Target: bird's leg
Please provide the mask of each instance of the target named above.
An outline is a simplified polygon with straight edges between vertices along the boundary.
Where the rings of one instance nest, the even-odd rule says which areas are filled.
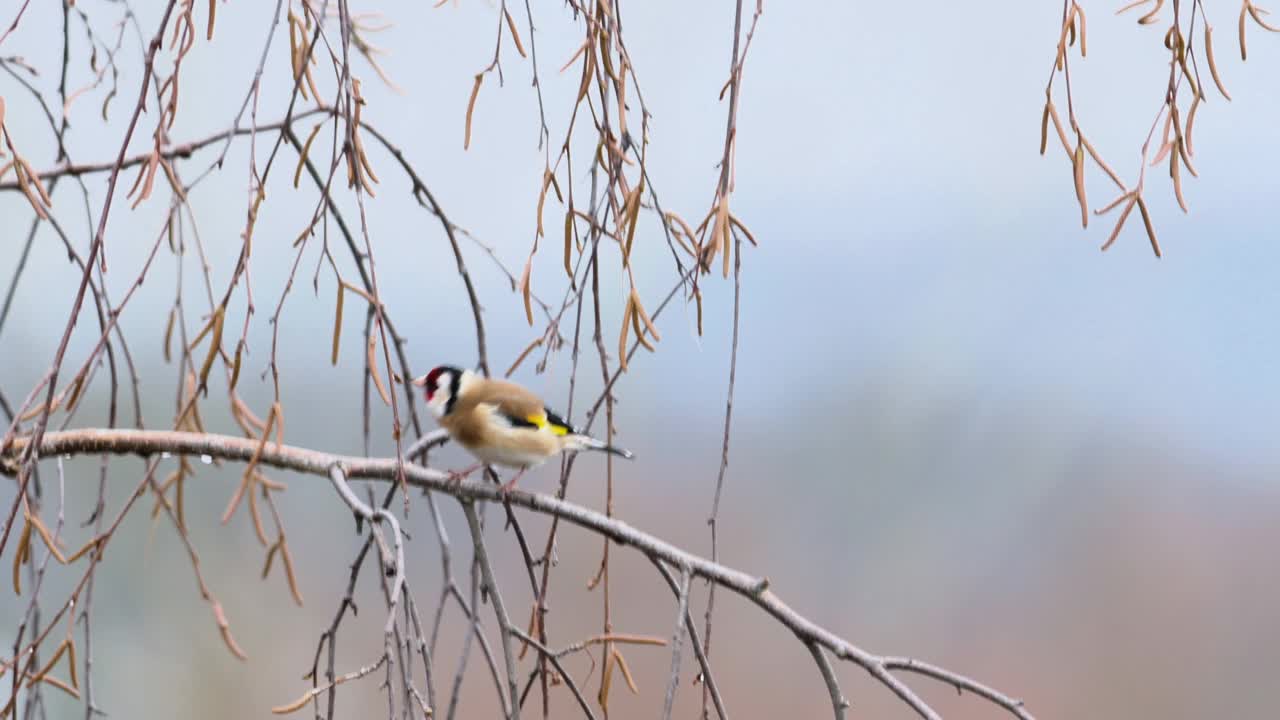
[[[526,467],[520,469],[510,480],[501,486],[500,491],[504,496],[508,495],[514,487],[521,476],[525,473],[528,468]]]
[[[451,470],[447,471],[450,482],[456,484],[461,482],[466,477],[477,470],[483,467],[483,463],[477,463],[459,472]]]

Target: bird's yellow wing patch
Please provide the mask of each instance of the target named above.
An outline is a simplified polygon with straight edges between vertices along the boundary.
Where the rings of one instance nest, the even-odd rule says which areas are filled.
[[[550,420],[545,412],[525,416],[527,421],[539,429],[547,428],[555,435],[563,436],[570,433],[570,429],[561,423]]]

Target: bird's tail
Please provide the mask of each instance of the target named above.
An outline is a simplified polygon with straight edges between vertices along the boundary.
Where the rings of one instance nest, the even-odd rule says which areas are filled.
[[[628,450],[610,445],[591,437],[584,435],[574,435],[569,437],[569,445],[572,449],[581,450],[591,450],[600,451],[618,456],[627,459],[634,459],[633,453]]]

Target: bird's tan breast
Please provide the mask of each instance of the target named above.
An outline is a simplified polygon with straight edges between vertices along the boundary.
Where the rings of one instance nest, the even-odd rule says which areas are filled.
[[[562,440],[547,429],[512,426],[504,420],[493,416],[497,407],[491,404],[482,402],[474,404],[462,411],[456,411],[440,419],[440,423],[450,434],[452,438],[483,462],[514,467],[525,467],[539,464],[562,449]]]

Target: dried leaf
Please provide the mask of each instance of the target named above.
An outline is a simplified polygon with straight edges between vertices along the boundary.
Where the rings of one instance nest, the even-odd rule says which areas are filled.
[[[52,201],[37,171],[23,158],[19,158],[19,162],[23,165],[30,179],[37,191],[43,203],[46,208],[52,208]]]
[[[380,372],[377,367],[376,356],[377,325],[370,330],[367,346],[367,360],[368,368],[380,397],[385,405],[390,405],[391,401],[390,397],[383,383]]]
[[[573,219],[573,210],[566,210],[564,224],[564,267],[567,275],[572,283],[574,276],[571,264],[572,233],[574,228]]]
[[[295,171],[293,182],[295,189],[299,187],[301,173],[306,163],[312,143],[323,125],[323,121],[316,124],[311,131],[300,152],[298,162]]]
[[[1158,20],[1157,16],[1164,3],[1164,0],[1155,0],[1155,7],[1146,15],[1139,18],[1138,23],[1143,25],[1152,24]]]
[[[12,575],[13,584],[15,595],[21,596],[21,575],[20,571],[21,567],[29,553],[31,529],[32,530],[31,524],[28,519],[24,524],[15,552]]]
[[[634,311],[633,302],[633,296],[629,296],[625,305],[620,333],[619,346],[619,357],[620,371],[625,372],[627,368],[627,339],[631,323],[631,316]]]
[[[282,534],[280,538],[281,557],[285,570],[287,580],[295,603],[301,608],[304,604],[298,585],[291,555],[286,540]]]
[[[630,256],[641,203],[641,194],[643,190],[644,181],[642,176],[636,187],[629,193],[624,206],[627,225],[626,238],[623,248],[623,261],[624,267],[629,266]]]
[[[465,121],[464,150],[469,149],[469,145],[471,137],[472,118],[475,105],[482,82],[484,74],[479,72],[475,77],[472,91],[468,102]]]
[[[697,331],[699,336],[701,337],[703,333],[703,312],[702,295],[700,290],[696,290],[694,294],[697,310]]]
[[[276,426],[275,441],[277,450],[282,446],[285,423],[283,408],[280,402],[276,401],[272,406],[272,410],[276,417]],[[268,482],[265,477],[260,477],[264,484],[273,489],[283,489],[282,485]]]
[[[279,539],[277,542],[271,544],[268,548],[264,563],[264,567],[261,574],[261,579],[265,580],[268,576],[273,563],[274,558],[279,548]]]
[[[169,314],[164,335],[163,348],[163,356],[166,364],[171,363],[171,346],[172,334],[175,323],[176,308],[171,308]]]
[[[1087,201],[1085,192],[1084,167],[1084,151],[1082,143],[1078,143],[1073,156],[1073,175],[1075,191],[1080,205],[1082,220],[1082,225],[1087,229],[1088,219],[1088,212]]]
[[[575,104],[580,103],[587,94],[596,63],[595,58],[595,53],[589,45],[586,48],[586,55],[582,77],[579,90],[576,99]]]
[[[1108,175],[1119,188],[1123,190],[1125,186],[1116,172],[1107,164],[1085,136],[1081,134],[1080,139],[1088,153],[1092,158]]]
[[[1251,2],[1246,2],[1246,6],[1250,14],[1258,25],[1271,32],[1280,32],[1280,27],[1276,27],[1268,24],[1262,19],[1261,15],[1267,11],[1260,9]]]
[[[543,181],[538,200],[536,212],[536,233],[538,237],[544,236],[543,223],[543,210],[547,192],[555,177],[548,168],[544,168]],[[559,195],[558,188],[557,189],[557,195]]]
[[[1048,129],[1048,125],[1050,117],[1050,102],[1046,102],[1042,116],[1041,130],[1040,153],[1043,157],[1047,149]]]
[[[219,306],[215,311],[212,323],[213,330],[209,349],[199,375],[199,386],[206,398],[208,394],[207,379],[215,359],[220,352],[225,314],[225,306]]]
[[[253,526],[256,535],[261,545],[265,547],[268,543],[264,525],[258,508],[254,481],[261,475],[255,472],[247,490],[248,503]]]
[[[1153,250],[1157,258],[1160,258],[1162,255],[1147,206],[1141,194],[1136,196],[1136,201],[1142,216],[1145,228],[1147,232]]]
[[[733,227],[737,227],[738,229],[754,247],[758,247],[758,243],[754,235],[736,215],[729,213],[729,219]]]
[[[1080,49],[1082,58],[1087,56],[1087,45],[1086,18],[1083,8],[1078,5],[1073,3],[1074,12],[1079,20]]]
[[[343,285],[340,281],[337,285],[337,293],[334,326],[332,341],[331,365],[336,366],[339,354],[345,292]]]
[[[644,324],[648,331],[657,341],[661,341],[661,336],[644,309],[637,291],[633,286],[632,293],[635,313]]]
[[[568,61],[558,71],[562,73],[574,64],[577,59],[586,49],[588,45],[588,41],[584,41],[578,48]]]
[[[1116,240],[1124,224],[1136,203],[1137,198],[1137,194],[1131,194],[1127,196],[1128,201],[1119,219],[1112,232],[1105,243],[1101,246],[1101,250],[1105,252]]]
[[[1248,10],[1248,3],[1245,3],[1242,7],[1239,17],[1238,26],[1239,44],[1242,61],[1247,61],[1246,30],[1246,14]]]
[[[503,376],[509,378],[519,366],[535,348],[540,347],[545,340],[545,336],[540,336],[526,346]]]
[[[1073,150],[1069,142],[1059,115],[1051,100],[1048,105],[1051,119],[1059,137],[1063,147],[1068,157],[1073,157]]]
[[[1175,152],[1170,154],[1170,175],[1174,189],[1177,202],[1184,213],[1189,212],[1183,195],[1179,169],[1179,162],[1180,154]],[[1177,141],[1176,145],[1181,143],[1181,141]]]
[[[354,135],[355,141],[355,150],[361,166],[364,172],[375,184],[381,182],[374,171],[363,144],[360,134],[357,131]],[[375,195],[372,189],[366,182],[363,187],[371,196]]]
[[[527,57],[526,53],[524,49],[518,32],[513,19],[511,15],[504,6],[503,11],[507,24],[518,52],[522,58]]]
[[[633,310],[631,314],[631,328],[635,331],[637,342],[646,349],[651,352],[656,352],[656,348],[644,337],[638,316],[639,314],[638,310],[633,304]]]
[[[518,287],[522,295],[528,323],[531,327],[533,324],[533,316],[531,304],[531,292],[530,287],[532,255],[527,261],[520,281]]]
[[[638,688],[630,672],[623,655],[615,647],[612,652],[615,660],[632,694],[638,694]]]
[[[1189,134],[1186,137],[1179,140],[1178,147],[1178,153],[1181,158],[1183,163],[1194,177],[1198,177],[1198,173],[1190,161],[1189,150],[1187,146],[1187,140],[1189,140]],[[1188,128],[1190,125],[1190,118],[1188,121]]]
[[[1095,211],[1095,215],[1103,215],[1109,212],[1123,202],[1132,199],[1132,193],[1125,192],[1108,205],[1101,209]]]
[[[212,604],[215,620],[224,641],[230,651],[240,660],[247,660],[247,656],[240,648],[232,635],[227,621],[225,615],[219,602],[215,600]]]
[[[1212,26],[1206,25],[1204,33],[1205,49],[1208,62],[1212,77],[1220,93],[1230,102],[1231,97],[1225,88],[1218,71],[1212,47]]]
[[[233,362],[232,374],[228,390],[233,392],[237,384],[241,369],[242,353],[245,341],[241,340],[237,344]]]

